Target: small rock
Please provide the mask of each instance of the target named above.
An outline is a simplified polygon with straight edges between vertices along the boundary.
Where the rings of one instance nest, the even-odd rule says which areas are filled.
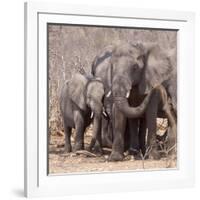
[[[134,157],[135,156],[131,155],[130,161],[135,161]]]
[[[125,154],[124,155],[125,157],[129,155],[129,152],[127,151],[123,153]]]

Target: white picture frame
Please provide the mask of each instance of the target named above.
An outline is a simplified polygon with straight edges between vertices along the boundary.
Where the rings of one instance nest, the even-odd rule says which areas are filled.
[[[63,4],[30,2],[25,4],[25,187],[25,196],[29,197],[44,196],[56,196],[76,194],[86,194],[112,192],[127,192],[137,190],[143,190],[184,187],[194,186],[194,14],[190,12],[181,12],[138,9],[131,8],[111,7],[78,6]],[[47,23],[63,23],[82,24],[135,27],[166,29],[174,29],[178,30],[178,125],[178,168],[175,170],[170,170],[130,172],[110,173],[82,174],[51,176],[47,175],[47,90],[47,39]]]

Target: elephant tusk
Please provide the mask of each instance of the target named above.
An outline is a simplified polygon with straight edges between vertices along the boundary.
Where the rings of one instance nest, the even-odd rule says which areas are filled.
[[[128,91],[126,95],[126,98],[129,98],[130,94],[130,91]]]
[[[103,114],[106,119],[108,116],[106,112],[104,111],[103,110]]]
[[[110,97],[111,93],[111,89],[107,94],[106,96],[107,98]]]
[[[94,113],[92,111],[91,114],[90,118],[92,119],[94,115]]]

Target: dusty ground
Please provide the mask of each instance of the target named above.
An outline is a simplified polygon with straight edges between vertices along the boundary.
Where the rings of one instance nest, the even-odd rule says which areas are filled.
[[[104,149],[104,155],[102,156],[93,157],[92,155],[69,153],[63,153],[64,145],[64,136],[62,132],[61,133],[52,135],[49,147],[49,174],[61,173],[65,173],[88,172],[98,172],[113,171],[134,170],[138,170],[159,169],[163,169],[176,168],[176,159],[171,157],[165,158],[160,159],[162,160],[154,160],[150,159],[146,160],[136,160],[130,155],[125,156],[124,161],[118,162],[108,162],[107,159],[111,151],[110,149]],[[87,147],[90,142],[91,138],[91,130],[88,130],[85,136],[85,146]],[[72,136],[72,146],[73,144],[73,134]]]

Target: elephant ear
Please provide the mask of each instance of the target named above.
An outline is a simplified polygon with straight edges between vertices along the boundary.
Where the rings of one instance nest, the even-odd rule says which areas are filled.
[[[75,74],[72,78],[68,84],[69,94],[72,101],[82,110],[86,110],[85,92],[85,88],[87,83],[87,78],[80,74]]]
[[[105,60],[109,58],[110,57],[111,57],[114,47],[115,46],[110,45],[108,46],[101,51],[94,59],[92,63],[92,67],[91,72],[92,75],[95,75],[96,69],[101,63],[105,62]]]
[[[170,57],[167,52],[165,52],[157,45],[153,45],[155,46],[151,46],[147,47],[147,50],[145,56],[145,67],[144,67],[141,79],[139,86],[139,90],[140,94],[145,94],[149,93],[150,90],[158,85],[160,85],[164,81],[169,79],[172,71],[173,70],[173,66]]]
[[[102,106],[102,100],[105,93],[104,91],[104,87],[103,83],[102,83],[100,78],[94,78],[90,80],[89,79],[86,89],[86,98],[87,104],[92,110],[95,114],[101,114]]]

